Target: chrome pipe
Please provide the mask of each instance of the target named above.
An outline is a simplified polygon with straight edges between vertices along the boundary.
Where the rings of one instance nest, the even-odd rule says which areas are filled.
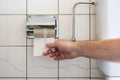
[[[92,2],[81,2],[74,4],[72,11],[72,41],[76,41],[75,34],[75,8],[78,6],[76,5],[83,4],[90,4],[94,5],[96,3]]]

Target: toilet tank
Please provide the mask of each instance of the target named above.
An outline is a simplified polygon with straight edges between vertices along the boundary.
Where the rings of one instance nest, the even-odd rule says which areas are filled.
[[[96,30],[97,40],[112,39],[116,38],[120,38],[120,8],[119,10],[120,6],[120,0],[97,0],[96,3],[96,13],[97,23]],[[99,64],[100,68],[105,75],[110,76],[120,76],[120,63],[111,62],[107,61],[99,61]]]

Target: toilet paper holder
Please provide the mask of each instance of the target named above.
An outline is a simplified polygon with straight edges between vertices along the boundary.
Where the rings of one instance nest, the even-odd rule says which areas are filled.
[[[49,29],[53,29],[54,31],[53,37],[56,39],[60,38],[59,37],[59,33],[58,20],[58,16],[27,16],[27,17],[26,21],[27,19],[26,29],[27,39],[34,39],[34,29],[41,29],[45,28]]]

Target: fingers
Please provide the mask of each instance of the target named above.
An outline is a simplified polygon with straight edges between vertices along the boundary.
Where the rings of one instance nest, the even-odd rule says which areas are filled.
[[[44,56],[48,56],[52,58],[57,61],[62,60],[63,60],[63,57],[59,54],[57,49],[54,50],[50,49],[43,53]]]
[[[48,56],[52,57],[53,55],[53,51],[50,49],[43,53],[44,56],[50,55]]]
[[[60,56],[53,56],[52,58],[57,61],[62,60],[64,59]]]

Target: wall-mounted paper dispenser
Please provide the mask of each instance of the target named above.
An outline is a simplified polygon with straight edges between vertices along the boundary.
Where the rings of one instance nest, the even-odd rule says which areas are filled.
[[[58,28],[59,30],[58,25],[58,17],[56,16],[27,16],[27,38],[29,39],[33,39],[35,37],[39,37],[44,38],[42,37],[52,38],[50,37],[58,38],[59,37],[58,34],[58,30],[59,32]],[[36,34],[35,36],[33,35]],[[40,32],[37,32],[38,31]]]

